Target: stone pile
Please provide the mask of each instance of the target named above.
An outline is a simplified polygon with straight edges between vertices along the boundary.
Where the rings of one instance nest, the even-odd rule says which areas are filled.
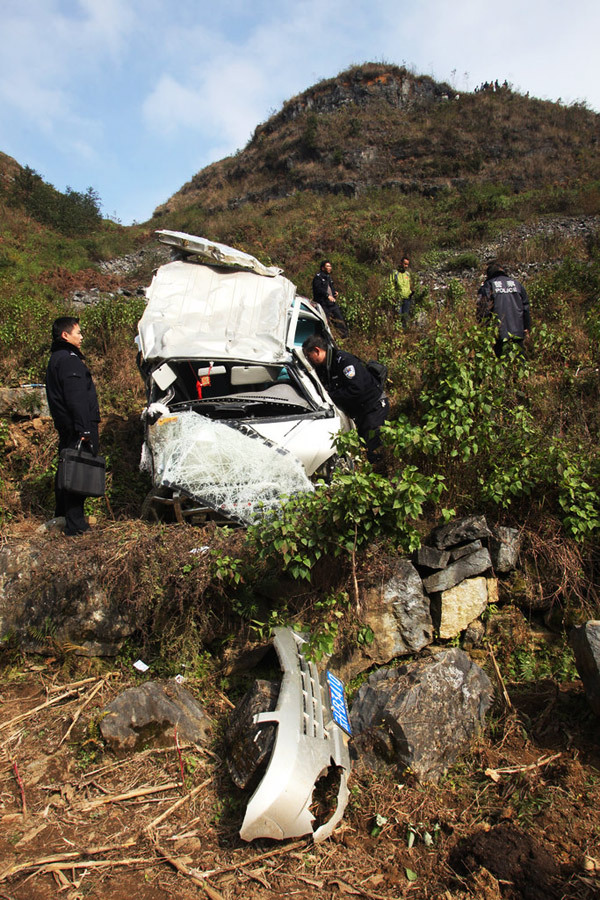
[[[432,644],[436,633],[441,639],[448,640],[463,634],[471,646],[478,643],[483,635],[484,626],[480,618],[490,603],[496,604],[498,600],[497,574],[506,575],[517,566],[521,539],[519,530],[502,526],[489,526],[484,516],[469,516],[434,529],[412,559],[398,559],[392,562],[387,579],[365,590],[361,608],[361,620],[372,634],[372,640],[356,646],[350,653],[333,657],[330,664],[346,681],[373,665],[385,665],[396,657],[415,654]]]
[[[506,574],[516,567],[520,545],[519,530],[499,526],[490,530],[484,516],[470,516],[437,528],[429,536],[429,543],[422,546],[416,554],[416,564],[423,581],[423,586],[430,598],[432,619],[440,638],[449,639],[457,636],[482,615],[489,603],[496,603],[498,599],[497,581],[493,573]]]

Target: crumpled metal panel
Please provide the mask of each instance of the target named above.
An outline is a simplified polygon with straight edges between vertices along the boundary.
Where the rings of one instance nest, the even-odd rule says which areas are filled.
[[[318,842],[328,837],[342,818],[348,799],[347,779],[350,769],[348,738],[332,719],[327,688],[322,686],[316,666],[306,660],[302,650],[305,639],[290,629],[276,628],[273,644],[284,672],[275,711],[256,714],[254,724],[274,722],[278,725],[275,743],[265,775],[249,801],[240,834],[245,841],[266,837],[280,840],[310,834],[313,830],[314,817],[310,811],[315,783],[332,766],[338,766],[341,774],[336,808],[331,818],[314,832],[314,840]]]
[[[247,270],[219,269],[209,265],[185,261],[175,261],[159,267],[146,293],[148,302],[138,326],[138,343],[144,360],[167,360],[180,358],[258,361],[265,365],[285,362],[289,355],[286,348],[288,312],[293,304],[297,288],[282,275],[266,278]]]
[[[262,276],[271,277],[281,274],[283,270],[273,266],[269,267],[264,265],[251,255],[245,252],[206,238],[168,230],[157,230],[156,234],[160,242],[194,255],[205,263],[221,266],[248,269]]]

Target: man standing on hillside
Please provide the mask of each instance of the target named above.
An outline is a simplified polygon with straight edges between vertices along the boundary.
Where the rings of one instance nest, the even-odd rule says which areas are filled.
[[[409,272],[410,258],[405,252],[397,268],[390,277],[390,280],[397,303],[398,314],[400,315],[403,327],[406,328],[409,318],[411,314],[414,300],[414,293],[411,273]]]
[[[518,280],[510,277],[502,266],[495,262],[488,265],[486,272],[487,279],[479,289],[477,304],[477,322],[487,322],[494,315],[498,322],[498,336],[494,346],[494,351],[497,357],[501,356],[507,346],[507,342],[511,342],[522,350],[523,341],[528,335],[531,327],[529,301],[524,287]]]
[[[91,374],[86,365],[80,348],[83,338],[78,318],[64,316],[55,320],[52,327],[52,347],[46,375],[46,390],[50,411],[59,436],[59,451],[68,448],[75,448],[80,441],[95,455],[98,450],[98,426],[100,419],[98,400]],[[64,517],[66,522],[64,533],[69,536],[80,535],[90,527],[84,516],[84,497],[65,490],[59,490],[55,479],[56,510],[55,517]]]
[[[344,338],[348,336],[348,328],[341,310],[337,303],[338,292],[335,289],[331,276],[332,266],[331,262],[327,260],[323,260],[320,265],[320,270],[314,277],[312,282],[313,300],[322,307],[326,315],[328,322],[334,324]]]
[[[346,352],[330,346],[325,338],[319,335],[312,335],[304,341],[302,348],[305,356],[314,368],[319,378],[335,405],[355,422],[359,436],[367,448],[367,457],[370,462],[378,461],[377,451],[381,445],[379,431],[389,413],[389,402],[381,386],[358,358]]]

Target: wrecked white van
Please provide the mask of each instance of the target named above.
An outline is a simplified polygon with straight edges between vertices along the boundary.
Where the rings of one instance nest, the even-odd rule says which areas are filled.
[[[158,517],[169,508],[177,521],[201,522],[213,518],[249,523],[266,510],[278,506],[282,497],[312,489],[311,475],[326,474],[335,463],[334,434],[350,428],[351,422],[335,407],[300,352],[301,344],[311,333],[329,331],[322,310],[297,294],[295,286],[275,267],[266,267],[249,254],[199,237],[164,230],[156,232],[160,241],[172,247],[174,260],[158,269],[147,292],[147,306],[138,326],[139,365],[146,384],[145,436],[141,467],[150,472],[154,486],[144,505],[144,515]]]

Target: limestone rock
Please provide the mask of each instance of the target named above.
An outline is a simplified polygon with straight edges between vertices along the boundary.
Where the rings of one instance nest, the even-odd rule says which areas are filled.
[[[596,714],[600,716],[600,620],[591,620],[584,624],[575,628],[570,632],[569,641],[574,651],[577,669],[583,682],[587,697],[590,705]]]
[[[164,746],[173,744],[175,725],[180,742],[206,743],[210,730],[210,722],[203,708],[186,689],[173,681],[165,685],[150,681],[138,687],[126,690],[108,705],[100,725],[102,735],[115,751],[131,751],[151,739]]]
[[[391,577],[381,585],[367,591],[361,609],[361,621],[370,628],[373,634],[373,643],[359,646],[350,655],[336,656],[331,659],[331,666],[345,681],[375,664],[384,664],[399,656],[416,653],[432,642],[433,636],[433,625],[431,617],[429,599],[424,593],[420,576],[410,561],[405,558],[395,561]]]
[[[23,385],[17,388],[0,388],[0,416],[23,418],[30,419],[42,416],[48,417],[50,414],[44,385]]]
[[[518,560],[522,537],[520,530],[503,526],[493,526],[493,535],[489,543],[491,557],[494,570],[498,573],[508,573],[517,567]]]
[[[449,551],[443,551],[433,547],[422,545],[417,552],[416,557],[417,565],[432,569],[441,569],[445,567],[449,561],[450,557]]]
[[[459,649],[449,649],[431,657],[403,665],[396,669],[382,669],[372,675],[360,689],[351,710],[351,717],[356,746],[362,752],[371,745],[376,752],[404,769],[408,767],[422,780],[435,780],[467,749],[473,737],[482,726],[493,695],[491,683],[484,671]]]
[[[487,549],[483,548],[473,553],[460,559],[448,566],[444,569],[429,576],[422,581],[427,593],[441,592],[446,591],[468,578],[481,574],[491,567],[491,558]]]
[[[434,529],[431,535],[431,539],[435,546],[442,549],[465,543],[466,542],[491,537],[491,533],[488,527],[484,516],[468,516]]]
[[[450,560],[455,561],[465,556],[467,556],[483,548],[481,540],[476,540],[454,548],[450,552]]]
[[[471,623],[481,615],[487,607],[488,601],[487,579],[483,577],[468,578],[450,589],[432,598],[432,611],[439,637],[443,639],[450,639],[460,634]]]

